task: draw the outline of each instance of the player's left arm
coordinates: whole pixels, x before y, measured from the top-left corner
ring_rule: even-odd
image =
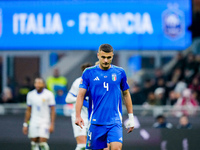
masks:
[[[51,134],[54,130],[55,118],[56,115],[55,114],[55,106],[50,106],[51,110],[51,122],[49,131]]]
[[[55,104],[55,98],[52,92],[49,94],[49,100],[50,114],[51,123],[50,126],[49,131],[51,134],[54,130],[55,119],[56,115],[55,110],[55,106],[56,102]]]
[[[129,118],[127,123],[126,128],[130,128],[128,130],[128,133],[132,132],[134,128],[134,122],[133,109],[132,102],[129,90],[129,87],[127,82],[127,78],[124,69],[122,72],[122,77],[120,85],[121,89],[123,94],[124,102],[126,106],[128,114],[128,118]]]
[[[128,114],[129,113],[133,113],[132,101],[131,98],[129,90],[128,89],[122,92],[123,94],[124,101],[126,106]]]
[[[129,128],[128,133],[132,132],[134,128],[134,124],[133,109],[132,102],[129,90],[128,89],[124,91],[122,91],[123,95],[124,102],[127,109],[129,120],[128,119],[127,127],[125,128]]]

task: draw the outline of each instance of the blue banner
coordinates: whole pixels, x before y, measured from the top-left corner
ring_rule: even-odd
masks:
[[[121,1],[103,2],[99,1],[95,2],[79,1],[35,1],[28,1],[0,2],[0,50],[47,50],[51,49],[58,50],[62,49],[71,50],[96,50],[102,43],[109,43],[117,50],[170,50],[183,50],[191,45],[191,34],[187,29],[191,24],[191,7],[190,0],[144,0],[140,1]]]

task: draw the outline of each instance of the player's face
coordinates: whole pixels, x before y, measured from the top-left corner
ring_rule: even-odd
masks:
[[[39,92],[41,92],[45,86],[44,83],[45,82],[41,79],[35,79],[35,84],[34,82],[35,89]]]
[[[97,54],[99,60],[99,64],[101,69],[105,70],[109,69],[113,58],[113,54],[114,56],[113,52],[111,52],[107,53],[103,51],[99,51]]]

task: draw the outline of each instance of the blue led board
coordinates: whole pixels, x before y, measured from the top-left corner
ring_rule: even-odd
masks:
[[[116,1],[104,2],[98,1],[94,2],[80,1],[17,1],[0,2],[0,50],[58,50],[62,49],[67,50],[94,50],[98,49],[99,45],[103,43],[109,43],[117,50],[182,50],[190,46],[192,41],[191,34],[187,29],[191,24],[191,5],[189,0],[142,0],[140,1]]]

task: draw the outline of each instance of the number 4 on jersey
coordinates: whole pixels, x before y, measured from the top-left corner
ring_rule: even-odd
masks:
[[[107,90],[108,92],[109,88],[109,87],[108,83],[104,82],[104,85],[103,83],[104,88],[108,89]]]

